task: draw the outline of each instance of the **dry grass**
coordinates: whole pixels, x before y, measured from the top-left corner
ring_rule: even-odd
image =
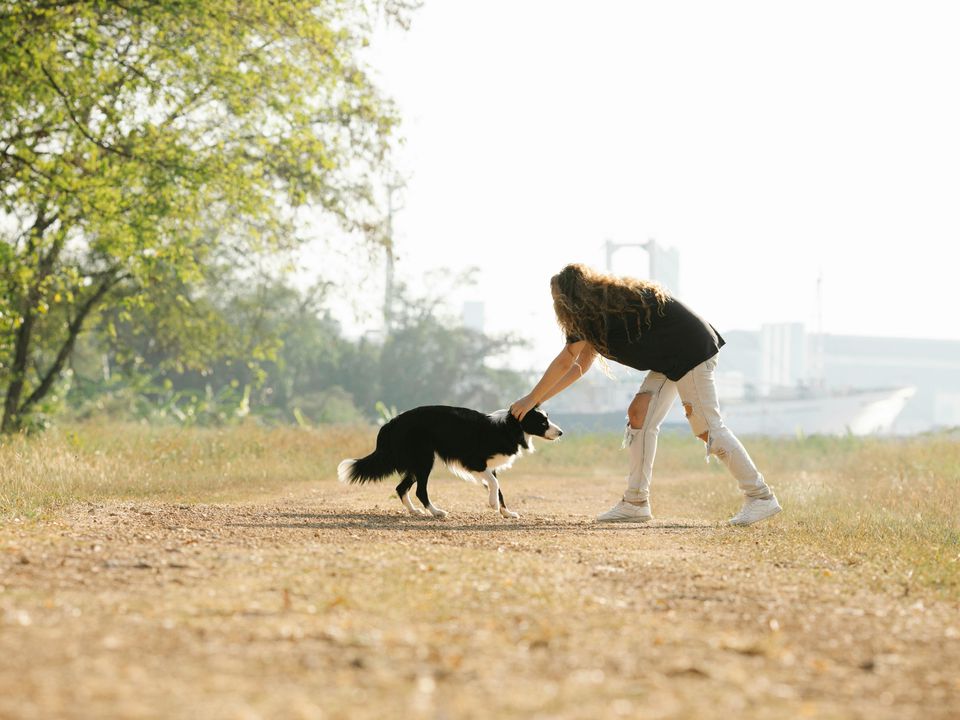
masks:
[[[15,517],[31,519],[77,501],[97,501],[107,499],[163,499],[190,502],[213,502],[255,497],[276,492],[290,484],[314,481],[328,474],[340,459],[345,446],[365,441],[369,428],[326,427],[316,432],[293,427],[268,429],[253,424],[222,429],[187,429],[130,424],[88,424],[54,430],[40,436],[0,439],[0,520]]]
[[[955,597],[960,593],[960,442],[956,435],[940,434],[904,439],[812,438],[791,440],[745,439],[750,452],[788,510],[779,522],[778,551],[788,554],[792,546],[817,547],[833,562],[861,566],[879,581],[929,587]],[[253,425],[223,429],[188,429],[90,424],[56,430],[38,437],[5,439],[0,446],[0,520],[37,518],[74,502],[113,499],[151,499],[184,502],[215,502],[262,497],[331,477],[340,458],[367,453],[376,431],[366,427],[279,428],[267,429]],[[736,509],[739,500],[732,481],[718,462],[705,463],[698,442],[683,435],[663,435],[656,466],[657,478],[671,477],[670,492],[659,491],[654,480],[654,506],[656,515],[719,520]],[[583,478],[585,482],[615,482],[622,477],[625,455],[619,450],[620,438],[610,434],[570,437],[523,460],[512,473]],[[750,542],[735,536],[726,542]]]
[[[955,598],[960,596],[960,436],[945,433],[909,438],[816,438],[796,439],[745,438],[745,444],[787,510],[777,522],[782,531],[774,539],[776,553],[789,556],[793,547],[818,548],[833,562],[860,566],[880,583],[897,582],[907,590],[914,585],[933,588]],[[680,434],[663,436],[655,468],[657,478],[674,477],[669,493],[658,492],[656,478],[652,487],[656,514],[661,517],[677,516],[722,519],[724,511],[732,513],[739,502],[733,482],[718,461],[706,465],[698,442]],[[625,460],[618,450],[620,439],[607,435],[571,439],[525,462],[523,472],[579,473],[599,478],[620,475]],[[753,542],[748,535],[730,538],[733,543]]]

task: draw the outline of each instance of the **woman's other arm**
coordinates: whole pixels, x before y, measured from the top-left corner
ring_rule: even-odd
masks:
[[[540,380],[529,394],[512,404],[509,411],[520,420],[531,409],[548,398],[553,396],[577,380],[594,360],[595,352],[591,346],[585,341],[579,341],[565,346],[549,365]]]

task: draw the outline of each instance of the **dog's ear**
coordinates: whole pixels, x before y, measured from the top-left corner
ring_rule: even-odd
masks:
[[[524,449],[529,450],[529,446],[527,442],[526,434],[523,429],[521,421],[516,418],[511,414],[508,414],[508,418],[513,421],[510,424],[512,438],[516,441],[518,445]]]

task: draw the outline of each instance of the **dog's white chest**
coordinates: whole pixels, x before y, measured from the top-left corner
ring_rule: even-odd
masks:
[[[487,459],[487,470],[495,470],[511,466],[518,455],[509,455],[497,454]]]

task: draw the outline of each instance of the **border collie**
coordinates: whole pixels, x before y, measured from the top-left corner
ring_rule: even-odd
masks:
[[[554,441],[562,435],[562,430],[548,419],[546,414],[538,408],[530,410],[520,422],[505,409],[487,415],[467,408],[444,406],[423,406],[402,413],[383,425],[379,431],[374,452],[364,458],[343,460],[338,467],[339,481],[346,483],[363,483],[381,480],[396,472],[402,477],[395,490],[410,514],[421,515],[427,514],[413,505],[408,494],[416,482],[416,497],[434,517],[443,518],[447,513],[431,503],[427,491],[427,484],[436,456],[457,476],[473,482],[479,481],[488,489],[490,506],[506,518],[518,518],[518,514],[507,510],[496,473],[511,466],[524,450],[532,451],[531,435]]]

